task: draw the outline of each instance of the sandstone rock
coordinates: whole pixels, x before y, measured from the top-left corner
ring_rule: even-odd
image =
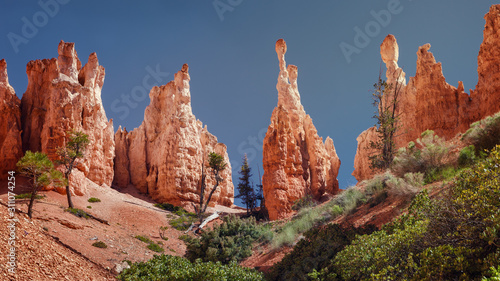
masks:
[[[81,63],[74,48],[74,43],[66,43],[61,41],[58,48],[59,58],[30,61],[27,66],[28,86],[21,101],[23,132],[23,150],[29,150],[46,152],[51,160],[57,159],[56,151],[58,147],[66,145],[66,132],[72,129],[86,133],[89,137],[90,143],[87,149],[85,157],[78,169],[88,178],[99,185],[111,185],[113,177],[113,161],[115,153],[113,121],[108,121],[102,104],[101,93],[105,74],[104,67],[99,65],[96,54],[92,53],[89,57],[88,63],[82,68]],[[70,179],[75,194],[85,194],[85,187],[77,184],[79,176],[74,175],[75,181]]]
[[[0,161],[2,164],[0,170],[0,181],[7,180],[7,171],[16,171],[16,163],[22,156],[21,123],[21,117],[20,100],[16,95],[14,90],[9,84],[7,72],[7,63],[3,58],[0,62],[0,116],[2,116],[2,121],[0,124]]]
[[[429,129],[434,131],[438,135],[447,139],[453,138],[456,134],[465,132],[469,127],[471,123],[493,114],[500,110],[500,47],[500,5],[493,5],[485,16],[486,21],[483,40],[478,57],[478,83],[475,90],[469,96],[464,90],[463,84],[460,80],[457,88],[448,84],[443,76],[441,63],[437,63],[433,55],[430,51],[430,44],[425,44],[418,49],[417,56],[417,68],[415,76],[410,78],[408,85],[404,85],[404,72],[396,65],[399,52],[396,40],[393,35],[388,35],[381,45],[381,56],[387,67],[386,81],[393,84],[400,83],[400,97],[397,112],[401,128],[395,140],[397,148],[404,146],[410,141],[416,140],[422,132]],[[358,181],[371,177],[375,173],[368,168],[370,152],[368,146],[371,141],[376,141],[377,135],[372,128],[358,136],[358,148],[355,160],[355,170],[353,174]],[[389,93],[389,99],[393,93]]]
[[[331,138],[327,138],[325,142],[319,137],[310,117],[305,112],[301,103],[297,83],[298,69],[293,65],[286,66],[285,55],[287,47],[284,39],[276,41],[276,51],[278,56],[280,71],[276,88],[278,92],[278,105],[273,111],[270,124],[263,143],[263,165],[264,169],[263,182],[264,196],[270,219],[274,220],[286,217],[291,212],[291,207],[295,201],[309,194],[318,199],[326,193],[333,194],[338,193],[338,184],[337,177],[340,163]]]
[[[115,161],[115,185],[122,187],[132,184],[143,193],[148,194],[155,200],[159,202],[166,202],[191,208],[193,203],[199,202],[200,182],[203,164],[208,165],[208,152],[216,152],[223,155],[228,166],[222,173],[224,180],[212,197],[211,206],[216,203],[227,206],[232,206],[234,194],[230,165],[226,146],[218,142],[216,137],[209,133],[192,112],[189,85],[190,77],[186,63],[175,75],[174,81],[160,87],[154,87],[150,92],[151,103],[146,109],[143,123],[137,128],[128,133],[120,128],[115,135],[116,149],[117,153]],[[212,187],[215,181],[209,172],[206,181],[208,189]]]

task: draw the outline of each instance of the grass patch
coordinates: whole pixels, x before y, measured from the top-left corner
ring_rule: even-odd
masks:
[[[153,242],[151,243],[146,247],[149,249],[155,252],[161,253],[164,252],[164,249],[159,245]]]
[[[152,240],[147,237],[140,235],[136,235],[135,238],[145,243],[155,243]]]
[[[15,195],[15,199],[31,199],[31,197],[32,193],[22,193],[24,194]],[[41,195],[37,195],[39,194],[35,195],[35,199],[42,199],[46,196]]]
[[[98,248],[107,248],[107,247],[106,243],[105,243],[101,241],[96,241],[98,242],[95,242],[91,245]]]
[[[88,199],[89,204],[90,203],[95,203],[100,202],[102,201],[98,198],[92,197]]]
[[[64,210],[76,216],[81,218],[85,218],[88,219],[89,217],[89,215],[84,211],[80,209],[76,208],[68,208]]]
[[[191,225],[194,222],[198,219],[196,214],[188,212],[181,208],[181,209],[178,210],[174,212],[174,213],[180,217],[177,218],[169,221],[170,226],[178,230],[183,231],[187,230]]]

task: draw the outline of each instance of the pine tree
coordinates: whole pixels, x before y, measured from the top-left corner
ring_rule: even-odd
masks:
[[[240,176],[239,179],[240,181],[237,187],[239,194],[236,198],[241,198],[243,203],[246,205],[247,210],[247,214],[254,211],[256,204],[257,197],[253,188],[253,186],[250,181],[251,176],[252,176],[251,172],[251,168],[249,167],[248,162],[247,156],[245,153],[243,160],[243,164],[239,172]]]
[[[72,172],[73,168],[75,168],[78,163],[78,159],[85,157],[85,151],[89,143],[88,135],[87,135],[82,132],[72,131],[66,132],[69,136],[69,140],[65,147],[58,148],[57,153],[60,158],[56,163],[63,165],[65,169],[64,174],[66,181],[66,189],[68,204],[69,208],[74,208],[71,198],[71,194],[69,186],[69,177]]]
[[[25,155],[18,161],[16,165],[20,174],[28,178],[29,178],[32,188],[30,202],[28,208],[28,216],[32,219],[32,214],[34,201],[39,190],[43,187],[52,184],[59,187],[65,183],[62,173],[54,169],[53,163],[52,163],[45,153],[26,151]]]

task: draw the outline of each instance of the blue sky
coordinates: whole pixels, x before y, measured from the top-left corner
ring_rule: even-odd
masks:
[[[387,34],[395,34],[400,48],[399,65],[404,68],[408,79],[415,74],[416,53],[419,46],[429,43],[437,60],[443,63],[443,71],[448,83],[457,87],[458,81],[464,81],[465,89],[474,88],[477,82],[477,56],[482,39],[484,15],[495,2],[462,0],[304,1],[292,0],[140,1],[96,1],[56,0],[24,1],[4,0],[2,4],[0,23],[0,57],[7,60],[10,83],[20,98],[27,88],[26,65],[30,60],[57,57],[57,46],[60,40],[74,42],[80,59],[84,65],[90,53],[96,52],[100,62],[106,69],[106,74],[102,97],[107,116],[114,120],[115,130],[121,125],[131,130],[141,124],[149,98],[141,94],[143,79],[152,72],[157,72],[156,79],[150,79],[149,84],[166,84],[185,62],[190,65],[192,106],[193,112],[221,142],[226,143],[233,168],[241,165],[242,154],[247,153],[257,182],[257,166],[262,171],[262,139],[269,124],[272,111],[277,103],[276,83],[279,70],[274,44],[279,37],[285,39],[288,47],[286,63],[297,65],[299,70],[298,83],[302,103],[307,113],[311,116],[320,136],[331,136],[342,163],[338,178],[342,189],[356,184],[356,180],[351,176],[356,148],[356,136],[375,123],[370,91],[377,80],[381,63],[379,45]],[[356,40],[357,29],[366,34],[365,40]],[[123,98],[133,94],[136,98],[127,105]],[[350,56],[340,46],[352,45]],[[236,186],[238,175],[235,168],[232,176]]]

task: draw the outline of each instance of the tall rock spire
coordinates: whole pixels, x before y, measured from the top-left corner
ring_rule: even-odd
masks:
[[[297,85],[298,69],[293,65],[286,66],[285,57],[287,47],[284,39],[279,39],[276,43],[276,49],[280,70],[276,87],[278,92],[278,105],[273,111],[270,124],[263,143],[263,163],[264,169],[263,182],[264,196],[270,219],[274,220],[286,217],[291,211],[291,207],[295,201],[309,194],[318,200],[327,193],[334,194],[338,192],[338,184],[337,177],[340,163],[331,138],[327,138],[324,142],[319,136],[310,116],[306,114],[300,100],[300,96]]]

